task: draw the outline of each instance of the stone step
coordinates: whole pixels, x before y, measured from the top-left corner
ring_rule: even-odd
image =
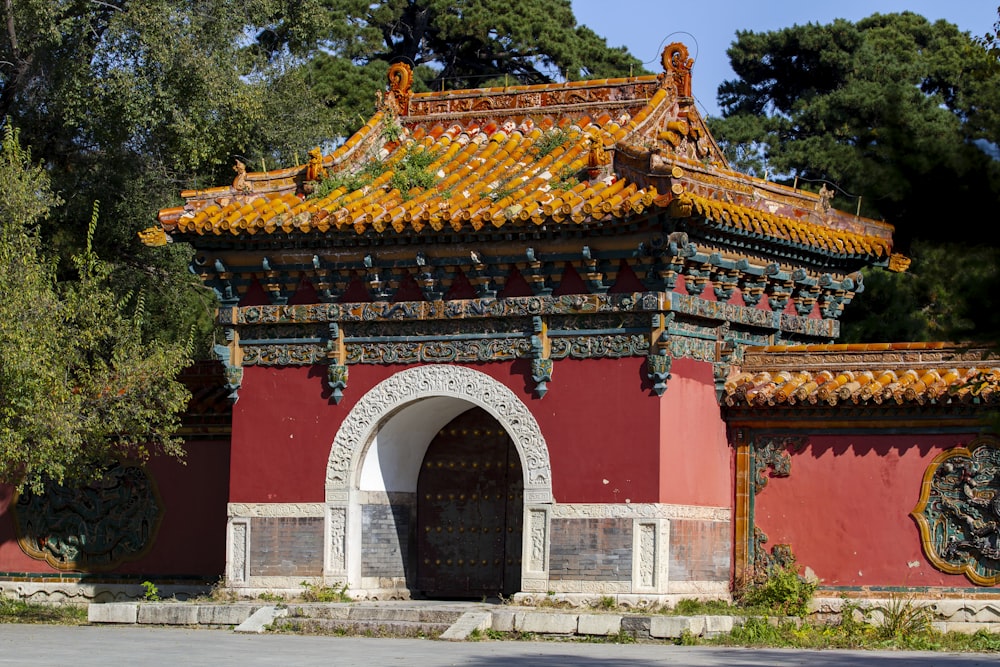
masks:
[[[442,623],[396,620],[361,620],[326,618],[308,618],[289,616],[276,621],[274,626],[276,629],[309,634],[418,638],[436,638],[446,631],[452,624]]]
[[[451,624],[460,618],[465,610],[461,609],[434,607],[367,606],[347,604],[334,604],[306,603],[306,604],[288,604],[288,615],[292,617],[318,619],[345,620],[361,622],[370,621],[394,621],[420,623]]]

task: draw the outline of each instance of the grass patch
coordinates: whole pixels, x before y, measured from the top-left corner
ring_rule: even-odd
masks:
[[[746,612],[724,600],[713,600],[681,599],[672,609],[666,608],[663,611],[668,614],[687,616],[704,615],[739,615]]]
[[[303,591],[300,597],[307,602],[319,602],[323,603],[336,602],[353,602],[353,600],[347,593],[348,586],[345,583],[342,587],[337,588],[302,582]]]
[[[531,152],[538,158],[544,157],[570,140],[572,136],[571,132],[564,128],[554,128],[542,134],[536,141],[531,148]]]
[[[804,617],[808,611],[808,606],[816,589],[816,584],[805,580],[796,570],[793,563],[786,566],[777,566],[771,569],[765,578],[755,583],[739,593],[738,598],[739,605],[749,612],[765,615],[794,616]]]
[[[309,195],[308,199],[320,199],[327,196],[339,188],[344,188],[345,192],[353,192],[364,188],[385,171],[385,165],[379,160],[371,160],[362,169],[356,172],[349,172],[343,171],[335,173],[319,182],[315,187],[314,191]]]
[[[434,162],[434,157],[429,151],[408,151],[405,156],[394,165],[393,173],[389,180],[389,189],[398,189],[404,200],[410,199],[410,191],[415,188],[424,189],[431,187],[436,182],[436,176],[427,169]]]
[[[73,604],[45,604],[28,602],[20,599],[0,598],[0,623],[45,624],[74,625],[82,625],[87,623],[87,607]]]

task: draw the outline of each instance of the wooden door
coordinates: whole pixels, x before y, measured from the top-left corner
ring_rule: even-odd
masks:
[[[417,588],[429,597],[474,598],[511,595],[520,589],[523,482],[520,460],[515,445],[496,420],[481,408],[473,408],[460,415],[442,429],[430,444],[421,467],[417,489]]]

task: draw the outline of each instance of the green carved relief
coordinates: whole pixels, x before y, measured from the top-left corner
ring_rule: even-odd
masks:
[[[911,514],[918,526],[925,555],[937,569],[950,574],[963,574],[976,585],[993,586],[1000,584],[1000,443],[992,438],[978,438],[965,447],[952,448],[936,456],[924,473],[919,501]]]
[[[152,544],[164,511],[154,482],[139,465],[119,464],[109,469],[102,479],[82,488],[69,488],[50,483],[42,495],[23,491],[12,504],[19,546],[30,557],[45,561],[55,569],[92,572],[113,569],[123,562],[139,558]]]

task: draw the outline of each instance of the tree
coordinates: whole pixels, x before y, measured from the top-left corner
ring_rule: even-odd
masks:
[[[864,298],[855,301],[845,315],[848,340],[875,335],[902,338],[981,336],[987,323],[969,311],[973,304],[951,287],[967,279],[971,285],[997,284],[998,277],[985,262],[996,255],[973,247],[985,241],[983,212],[995,210],[1000,194],[1000,122],[1000,71],[983,45],[951,24],[908,13],[871,16],[856,23],[839,20],[827,25],[809,24],[766,33],[740,32],[728,53],[738,79],[723,83],[718,92],[724,118],[710,121],[714,134],[738,167],[787,182],[817,189],[823,181],[837,187],[836,207],[894,223],[896,248],[913,254],[912,275],[895,279],[871,278]],[[885,318],[881,312],[871,312],[876,288],[903,290],[882,300],[898,308],[908,298],[919,299],[912,317]],[[882,318],[883,322],[852,327],[870,316]],[[949,243],[947,254],[935,249]]]
[[[569,0],[391,0],[377,4],[362,0],[327,2],[329,14],[322,51],[313,53],[307,68],[314,89],[339,107],[352,110],[348,117],[368,116],[373,110],[375,91],[383,88],[388,64],[399,60],[413,65],[415,91],[485,87],[493,85],[546,83],[560,78],[571,79],[608,77],[643,73],[641,62],[622,48],[612,48],[590,28],[577,25]],[[301,49],[303,45],[291,36],[285,23],[268,28],[258,35],[258,43],[271,52],[284,48]]]
[[[120,293],[144,291],[150,304],[145,334],[180,342],[196,324],[202,353],[210,348],[213,297],[187,270],[192,251],[181,243],[153,250],[140,246],[135,233],[153,223],[157,209],[176,203],[178,191],[229,182],[236,157],[256,171],[300,163],[309,148],[334,142],[362,125],[373,110],[376,90],[384,88],[387,62],[400,57],[417,64],[418,85],[478,86],[492,79],[531,82],[548,80],[557,71],[570,78],[638,72],[638,62],[622,49],[611,49],[589,29],[576,25],[568,0],[387,0],[377,3],[348,0],[4,0],[0,8],[0,116],[21,130],[24,141],[45,163],[63,203],[52,210],[40,233],[61,260],[60,271],[73,272],[70,257],[81,250],[80,220],[87,220],[92,201],[101,200],[105,215],[94,239],[95,249],[104,257],[116,257],[111,279]]]
[[[209,348],[214,298],[187,270],[192,250],[180,244],[153,251],[140,245],[135,234],[153,223],[157,209],[176,201],[181,189],[216,185],[231,179],[236,157],[257,169],[275,167],[334,135],[339,114],[313,95],[302,70],[262,53],[247,40],[247,28],[267,21],[287,3],[233,0],[108,0],[4,0],[0,52],[0,119],[19,128],[26,144],[44,161],[61,201],[41,227],[42,238],[60,259],[59,272],[74,272],[70,258],[82,249],[81,221],[87,221],[92,201],[102,201],[105,217],[92,242],[100,255],[116,258],[111,279],[119,293],[143,291],[151,305],[145,333],[173,341],[184,340],[196,323],[203,351]]]
[[[95,255],[90,242],[96,220],[96,208],[82,251],[72,259],[75,279],[56,281],[54,261],[44,253],[36,227],[60,201],[51,189],[46,169],[32,162],[29,152],[21,147],[17,133],[7,124],[0,147],[0,267],[0,373],[0,481],[41,493],[47,480],[71,483],[92,480],[110,463],[121,458],[144,460],[155,452],[181,456],[180,441],[173,436],[190,394],[175,378],[189,359],[187,346],[148,340],[142,335],[143,297],[120,299],[109,286],[110,266]]]

